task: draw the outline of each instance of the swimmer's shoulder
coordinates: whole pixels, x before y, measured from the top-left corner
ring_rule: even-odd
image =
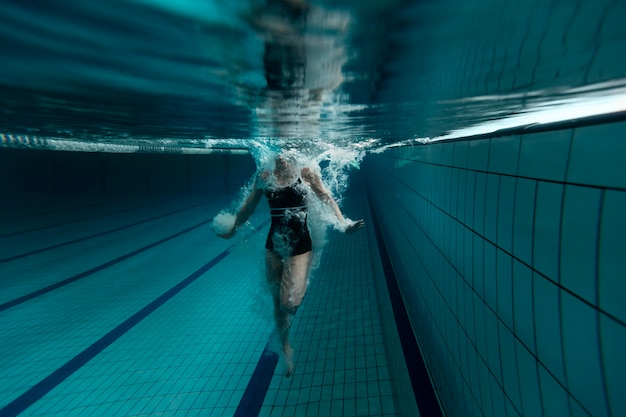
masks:
[[[317,184],[320,182],[320,178],[315,172],[315,171],[308,167],[303,167],[300,172],[300,177],[305,181],[310,184]]]
[[[268,182],[270,179],[271,175],[270,171],[266,170],[263,170],[257,174],[255,181],[255,187],[262,189],[266,189],[268,186]]]

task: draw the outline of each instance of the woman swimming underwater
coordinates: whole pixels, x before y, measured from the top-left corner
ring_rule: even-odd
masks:
[[[312,243],[307,224],[307,195],[309,190],[324,203],[330,206],[341,225],[341,229],[348,234],[354,233],[364,226],[363,220],[352,221],[346,220],[338,206],[322,183],[320,177],[309,168],[302,168],[299,173],[295,167],[295,163],[282,154],[275,158],[275,166],[273,171],[263,171],[256,177],[251,191],[244,203],[236,214],[234,224],[230,231],[218,235],[224,238],[231,238],[236,232],[237,228],[246,223],[264,194],[268,201],[271,214],[271,225],[265,245],[266,276],[271,289],[274,306],[274,315],[277,329],[280,335],[286,368],[285,376],[290,376],[293,371],[293,350],[289,343],[289,329],[291,318],[301,304],[306,292],[312,259]]]

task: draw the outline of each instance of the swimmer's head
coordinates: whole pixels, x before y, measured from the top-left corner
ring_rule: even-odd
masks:
[[[285,153],[281,153],[276,156],[275,161],[275,170],[282,173],[291,172],[295,171],[296,163],[297,162],[295,157],[291,155]]]

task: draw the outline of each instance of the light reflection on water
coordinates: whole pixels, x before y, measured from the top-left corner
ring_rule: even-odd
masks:
[[[621,63],[593,63],[607,78],[594,77],[591,65],[578,70],[576,57],[585,58],[599,38],[592,28],[601,26],[619,46],[626,33],[612,21],[593,20],[617,14],[620,4],[603,0],[593,7],[608,13],[593,15],[577,9],[581,4],[564,5],[562,9],[537,12],[530,1],[494,4],[488,1],[463,2],[421,2],[358,0],[328,1],[275,0],[205,1],[129,0],[45,2],[26,0],[19,2],[4,2],[0,12],[0,51],[4,59],[0,68],[0,146],[107,151],[184,152],[210,148],[246,149],[252,141],[269,141],[289,147],[307,147],[317,151],[339,146],[373,149],[469,136],[526,126],[576,120],[624,111],[626,70]],[[590,21],[552,33],[545,28],[576,20],[573,15]],[[569,75],[563,80],[546,77],[542,67]],[[529,53],[524,55],[516,37],[521,33]],[[553,54],[546,54],[545,45],[558,45]],[[528,39],[546,43],[534,45]],[[580,79],[571,76],[584,71]]]
[[[602,116],[619,115],[623,118],[626,112],[626,79],[595,85],[590,85],[578,88],[551,90],[547,92],[533,92],[526,94],[517,94],[497,96],[474,97],[467,99],[459,100],[460,103],[490,103],[494,102],[502,104],[508,101],[517,101],[522,98],[526,104],[520,110],[517,106],[501,109],[491,115],[490,120],[460,129],[454,130],[433,138],[417,138],[397,143],[389,146],[400,146],[421,143],[427,143],[464,138],[480,137],[501,132],[544,127],[576,121],[584,123],[588,120]]]

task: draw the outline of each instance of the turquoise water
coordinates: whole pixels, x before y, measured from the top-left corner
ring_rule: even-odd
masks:
[[[257,0],[230,2],[127,0],[86,4],[82,2],[3,2],[0,28],[3,62],[0,68],[0,131],[3,147],[31,147],[45,149],[126,152],[178,152],[188,148],[248,148],[250,138],[301,147],[316,143],[371,149],[423,139],[476,134],[471,128],[486,121],[507,119],[505,125],[487,128],[492,131],[624,112],[624,64],[609,57],[620,53],[625,36],[614,16],[619,16],[621,3],[606,1],[592,8],[585,5],[556,5],[539,13],[530,0],[500,6],[486,1],[424,3],[416,1],[313,1],[307,8]],[[537,113],[547,110],[560,110],[548,120]]]

